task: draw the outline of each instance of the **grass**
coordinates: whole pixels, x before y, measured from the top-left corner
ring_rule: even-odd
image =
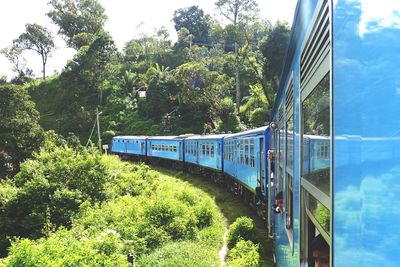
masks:
[[[256,211],[248,205],[244,203],[239,197],[236,197],[229,191],[221,185],[218,185],[203,177],[193,175],[180,171],[171,170],[156,166],[150,166],[154,169],[161,173],[169,176],[173,176],[183,181],[187,182],[211,196],[215,201],[226,220],[228,226],[232,224],[238,217],[246,216],[252,218],[255,224],[257,232],[257,240],[260,244],[260,250],[261,266],[274,266],[273,261],[272,250],[273,246],[272,241],[268,239],[267,235],[266,222],[256,215]]]

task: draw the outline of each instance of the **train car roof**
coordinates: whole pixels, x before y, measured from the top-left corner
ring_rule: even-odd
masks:
[[[151,136],[147,138],[150,140],[181,140],[185,139],[185,137],[179,136]]]
[[[230,134],[211,134],[209,135],[199,135],[191,136],[186,139],[190,140],[194,140],[198,139],[205,140],[209,139],[218,140],[223,138],[229,135]]]
[[[261,127],[245,131],[233,134],[229,134],[225,139],[233,138],[235,137],[246,136],[255,135],[264,134],[269,127],[270,126],[264,126],[262,127]]]
[[[112,138],[115,139],[123,139],[127,140],[125,139],[132,140],[144,140],[148,138],[148,136],[116,136]]]

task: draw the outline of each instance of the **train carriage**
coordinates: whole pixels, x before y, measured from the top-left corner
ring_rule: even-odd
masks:
[[[400,172],[400,135],[399,127],[400,85],[398,72],[400,68],[400,28],[398,22],[400,18],[400,6],[398,1],[382,1],[378,4],[373,1],[321,0],[300,0],[297,5],[288,49],[275,105],[272,112],[274,128],[271,132],[271,146],[276,151],[274,193],[283,195],[283,212],[275,215],[273,221],[274,246],[278,266],[314,266],[324,260],[328,266],[397,266],[400,259],[399,237],[400,217],[398,210],[400,206],[400,186],[397,178]],[[323,250],[328,259],[323,259],[315,253]]]
[[[252,193],[256,193],[257,190],[259,194],[266,195],[267,179],[268,174],[267,170],[266,151],[268,151],[269,135],[269,127],[266,126],[234,134],[229,135],[224,138],[224,172],[235,179]]]
[[[146,142],[147,136],[117,136],[112,139],[111,146],[111,152],[123,154],[127,154],[145,156],[146,154]]]
[[[185,140],[185,162],[188,163],[199,165],[206,168],[217,171],[223,171],[223,159],[222,155],[223,151],[223,138],[227,135],[221,134],[217,135],[200,135],[189,137]]]
[[[183,151],[184,141],[183,143],[184,138],[177,136],[154,136],[147,139],[147,156],[149,157],[158,158],[177,161],[184,161],[184,155]]]

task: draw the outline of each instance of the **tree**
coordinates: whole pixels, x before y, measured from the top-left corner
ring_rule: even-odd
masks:
[[[66,80],[65,81],[69,83],[73,81],[79,83],[81,83],[78,88],[84,89],[90,98],[90,102],[101,106],[103,102],[103,93],[107,88],[112,77],[115,76],[116,68],[115,64],[118,56],[116,47],[110,35],[106,33],[102,33],[97,35],[90,45],[83,48],[76,54],[73,60],[67,66],[63,76]],[[95,96],[93,97],[93,93],[97,94],[97,104]],[[82,88],[82,84],[83,82],[86,86]],[[84,93],[82,90],[80,93]]]
[[[241,27],[243,30],[251,21],[255,20],[258,14],[259,9],[257,4],[255,0],[218,0],[215,4],[219,9],[221,14],[233,24],[233,27],[236,32],[235,36],[240,36],[239,32]],[[236,39],[234,46],[236,66],[235,76],[236,82],[236,107],[237,111],[239,111],[241,99],[240,79],[239,74],[240,74],[239,53],[240,48]]]
[[[7,163],[11,164],[13,168],[17,168],[19,163],[32,155],[32,153],[38,149],[43,140],[43,131],[38,122],[39,120],[39,113],[35,108],[35,104],[30,98],[26,90],[19,86],[3,84],[4,85],[0,85],[0,158],[8,158]],[[1,172],[5,170],[5,166],[1,165],[0,168]]]
[[[204,11],[197,6],[191,6],[191,7],[175,10],[173,20],[175,24],[175,28],[177,32],[184,28],[188,30],[191,36],[191,41],[196,44],[201,45],[205,45],[209,44],[210,39],[209,37],[210,25],[208,16],[204,16]]]
[[[103,27],[107,17],[104,9],[97,0],[52,0],[48,3],[54,8],[47,14],[54,23],[59,26],[59,34],[64,35],[69,46],[78,50],[83,46],[88,45],[94,40],[96,35],[104,31]]]
[[[30,50],[34,51],[41,56],[42,60],[42,67],[43,79],[45,79],[46,75],[45,69],[48,57],[49,57],[51,52],[55,47],[54,41],[52,36],[49,30],[37,24],[26,24],[25,27],[26,28],[25,32],[20,35],[15,41],[14,39],[14,44],[17,48],[21,50]]]
[[[273,27],[271,31],[268,35],[266,40],[260,45],[260,50],[265,58],[265,62],[263,68],[263,72],[264,80],[268,82],[270,86],[264,87],[264,91],[268,99],[272,101],[277,90],[281,71],[283,67],[284,62],[284,58],[286,54],[289,41],[290,33],[290,27],[286,22],[282,22],[278,21]]]
[[[259,11],[257,2],[254,0],[218,0],[215,4],[220,11],[220,13],[234,25],[242,24],[246,24],[256,19]]]

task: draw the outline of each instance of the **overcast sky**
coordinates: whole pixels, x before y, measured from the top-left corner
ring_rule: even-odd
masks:
[[[99,0],[99,1],[105,9],[108,17],[105,27],[107,31],[111,34],[117,46],[121,50],[126,42],[143,33],[151,35],[157,29],[163,26],[170,31],[172,40],[176,41],[176,34],[174,29],[172,20],[173,14],[176,9],[197,5],[208,14],[215,18],[219,18],[219,14],[214,4],[217,0]],[[68,59],[71,59],[75,52],[73,49],[67,48],[65,43],[60,36],[56,35],[58,28],[50,22],[50,20],[45,14],[49,11],[48,0],[2,0],[0,6],[0,49],[8,46],[12,44],[12,40],[18,37],[24,30],[26,23],[37,23],[50,29],[55,37],[57,49],[52,53],[52,57],[48,59],[46,72],[49,76],[56,70],[60,71],[66,63]],[[291,25],[297,0],[257,0],[260,8],[260,18],[272,21],[283,20],[288,21]],[[36,76],[41,76],[41,61],[40,56],[30,52],[24,52],[24,57],[27,58],[27,67],[33,69]],[[0,75],[6,75],[9,79],[15,75],[11,70],[11,65],[4,56],[0,55]]]

